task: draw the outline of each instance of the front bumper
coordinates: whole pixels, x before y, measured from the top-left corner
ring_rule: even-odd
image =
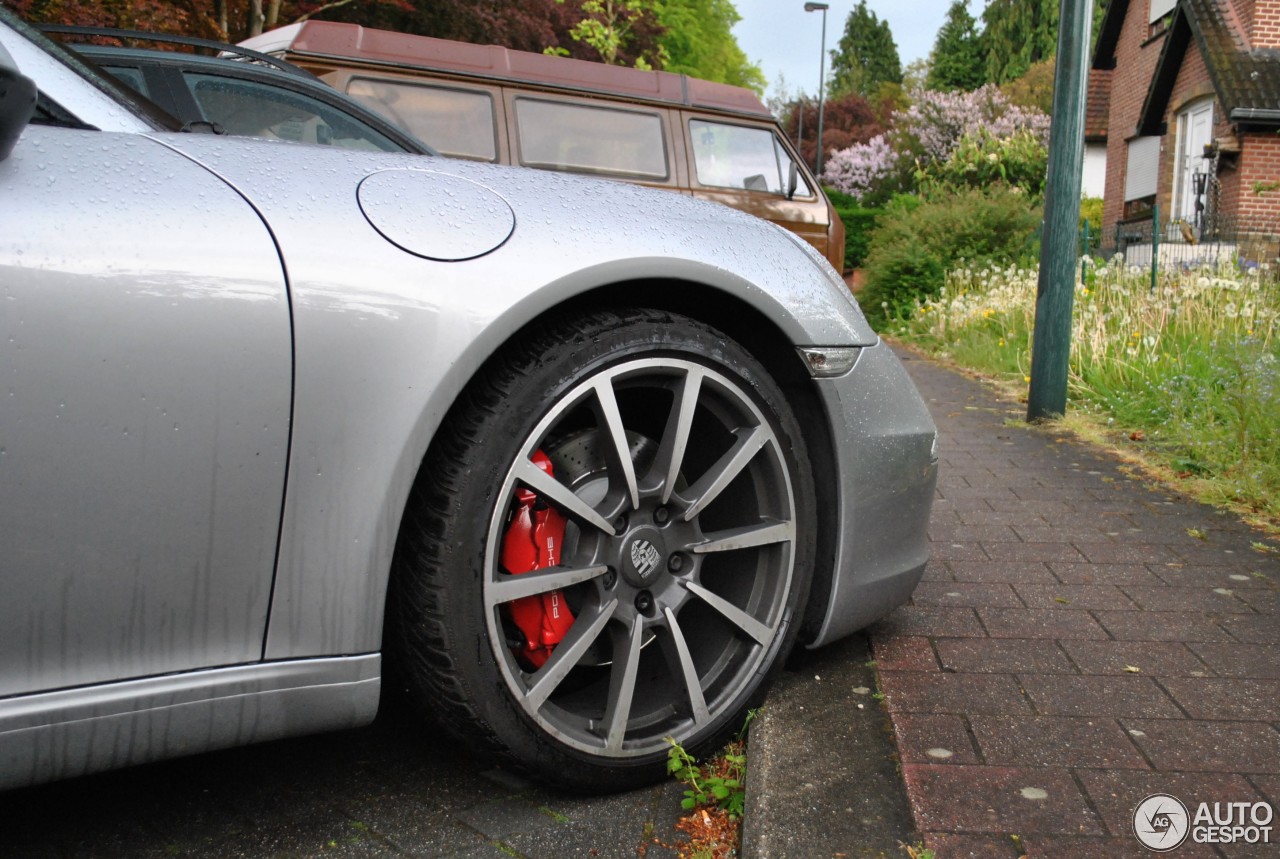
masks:
[[[825,645],[872,623],[906,602],[920,579],[928,556],[927,531],[937,476],[936,430],[925,403],[897,358],[884,342],[862,349],[852,370],[839,378],[816,380],[832,429],[837,480],[837,531],[834,542],[834,567],[825,614],[809,647]]]

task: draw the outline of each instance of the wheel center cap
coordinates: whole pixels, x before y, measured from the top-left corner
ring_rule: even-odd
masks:
[[[649,585],[657,578],[663,567],[664,555],[660,541],[656,534],[645,531],[635,535],[624,545],[621,565],[625,577],[637,586],[644,587]]]

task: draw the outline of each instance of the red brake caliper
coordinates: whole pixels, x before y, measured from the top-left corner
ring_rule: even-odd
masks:
[[[565,516],[539,499],[534,492],[524,488],[516,490],[517,506],[503,540],[502,563],[508,573],[519,574],[558,565],[565,531]],[[525,642],[518,654],[535,668],[541,667],[573,624],[574,618],[559,590],[543,594],[519,598],[509,604],[511,618],[523,635]],[[533,463],[549,475],[553,474],[552,461],[539,449],[532,457]]]

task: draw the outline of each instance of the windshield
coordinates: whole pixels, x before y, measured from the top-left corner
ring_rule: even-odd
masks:
[[[132,91],[91,63],[77,56],[30,26],[5,6],[0,4],[0,21],[37,46],[102,92],[159,130],[177,131],[182,127],[180,122],[144,97]]]

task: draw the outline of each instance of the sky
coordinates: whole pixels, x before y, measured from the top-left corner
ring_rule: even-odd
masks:
[[[752,62],[760,63],[769,86],[767,96],[776,95],[779,73],[784,76],[787,88],[793,96],[801,90],[816,97],[819,78],[819,61],[822,56],[822,12],[804,12],[804,0],[733,0],[742,20],[732,29],[737,41]],[[928,57],[951,0],[868,0],[868,7],[879,19],[888,21],[904,67],[914,60]],[[826,46],[829,51],[837,46],[846,20],[858,0],[827,0]],[[971,0],[969,12],[977,18],[985,4],[980,0]],[[828,53],[824,64],[828,76],[831,70]]]

